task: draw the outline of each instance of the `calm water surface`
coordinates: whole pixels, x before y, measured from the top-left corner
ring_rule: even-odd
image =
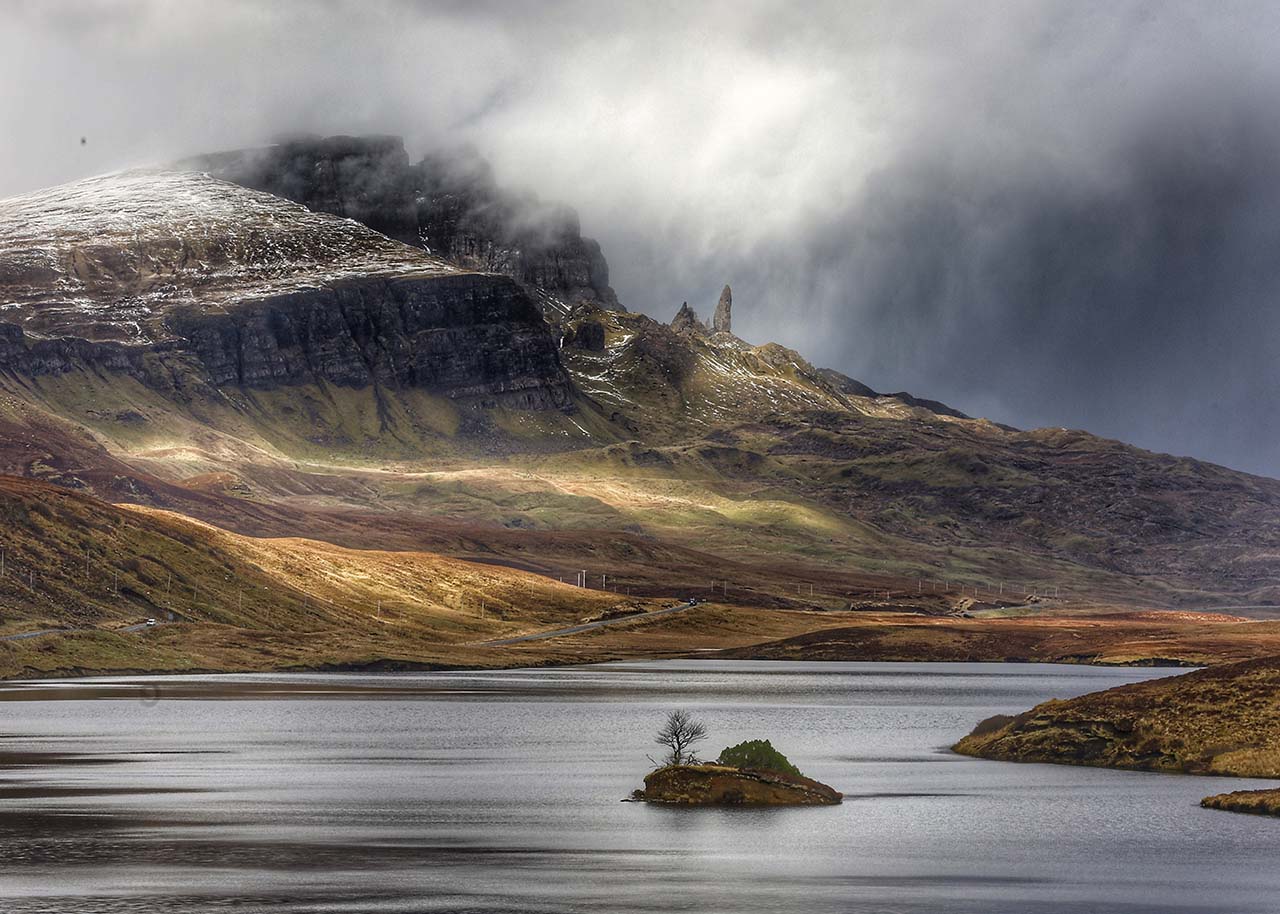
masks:
[[[0,909],[8,914],[114,914],[118,912],[666,912],[1151,912],[1280,912],[1280,821],[1202,810],[1195,804],[1206,794],[1262,783],[970,760],[945,749],[983,717],[1167,672],[1039,665],[673,662],[530,671],[404,675],[177,677],[7,684],[1,688],[0,739]],[[742,739],[768,736],[806,772],[847,794],[840,807],[760,810],[673,809],[618,802],[642,781],[652,733],[673,706],[695,710],[711,729],[710,754]]]

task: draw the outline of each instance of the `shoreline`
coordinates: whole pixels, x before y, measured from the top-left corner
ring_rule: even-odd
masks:
[[[60,682],[128,677],[135,678],[189,676],[350,674],[468,672],[570,668],[609,663],[637,663],[682,660],[699,663],[743,661],[765,663],[827,664],[848,663],[941,664],[995,664],[1011,666],[1037,665],[1107,669],[1147,669],[1195,671],[1206,668],[1205,664],[1186,662],[1141,661],[1113,662],[1077,659],[993,658],[940,659],[932,657],[913,658],[896,655],[885,657],[862,657],[849,659],[760,657],[746,656],[720,657],[674,652],[660,655],[649,654],[568,661],[557,660],[490,664],[453,664],[428,661],[380,660],[367,663],[348,663],[262,668],[241,667],[215,668],[194,667],[158,669],[124,668],[116,670],[73,670],[0,677],[0,688],[5,683]]]
[[[168,700],[238,698],[271,698],[276,691],[283,697],[305,697],[305,693],[292,691],[282,680],[296,679],[300,687],[311,677],[338,676],[381,678],[385,685],[359,685],[333,681],[327,692],[392,697],[398,694],[430,694],[429,690],[396,687],[414,674],[530,672],[583,669],[612,664],[645,664],[677,661],[696,665],[756,663],[814,669],[847,665],[918,666],[964,665],[1009,667],[1038,666],[1077,669],[1088,667],[1110,671],[1171,668],[1048,662],[1013,663],[993,660],[948,661],[924,660],[794,660],[674,656],[619,658],[588,662],[498,666],[442,666],[396,669],[365,667],[259,670],[194,670],[97,673],[77,676],[0,679],[0,702],[79,700]],[[168,682],[178,694],[137,694],[137,689],[160,686]],[[217,686],[220,682],[230,687],[225,695],[217,695],[217,689],[198,689],[200,682]],[[1156,678],[1176,678],[1184,673],[1171,673]],[[233,688],[242,682],[244,689]]]
[[[1280,707],[1275,700],[1280,688],[1280,657],[1217,665],[1181,675],[1148,680],[1089,693],[1065,700],[1049,700],[1016,715],[997,715],[982,721],[951,747],[956,753],[981,759],[1270,781],[1280,780]],[[1239,811],[1257,804],[1259,797],[1226,799],[1229,794],[1206,798],[1202,805]],[[1263,805],[1280,811],[1280,802],[1270,806],[1265,796]],[[1280,797],[1280,788],[1271,789]]]

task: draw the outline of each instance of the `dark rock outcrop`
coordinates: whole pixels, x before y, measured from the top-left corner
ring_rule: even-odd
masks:
[[[334,136],[293,139],[267,148],[213,154],[181,164],[196,166],[216,177],[299,202],[311,210],[353,219],[402,242],[417,244],[418,222],[413,172],[401,138],[390,136]]]
[[[177,309],[167,321],[179,338],[150,348],[69,338],[50,339],[28,338],[17,325],[0,323],[0,367],[30,376],[59,374],[79,369],[125,372],[152,387],[169,386],[176,372],[216,387],[264,389],[322,381],[355,389],[375,384],[392,387],[423,388],[454,398],[473,398],[523,409],[569,409],[573,400],[570,385],[556,357],[554,342],[533,303],[515,283],[473,273],[429,279],[397,278],[354,282],[245,302],[232,311],[207,313],[194,309]]]
[[[72,337],[50,338],[30,338],[19,325],[0,321],[0,369],[31,377],[60,374],[82,367],[92,367],[99,370],[127,373],[140,378],[146,376],[147,368],[144,350],[114,342],[95,342]]]
[[[186,339],[216,384],[263,388],[322,380],[342,386],[361,387],[376,383],[386,386],[424,388],[457,398],[496,398],[508,405],[531,409],[566,408],[571,402],[570,388],[556,357],[554,342],[533,303],[515,283],[475,273],[429,279],[399,278],[345,284],[248,303],[228,314],[177,313],[169,322]]]
[[[499,188],[488,164],[471,150],[429,155],[417,165],[419,241],[428,250],[468,268],[504,273],[519,281],[556,317],[575,304],[588,301],[613,310],[624,310],[609,283],[608,265],[597,242],[581,235],[578,214],[568,207],[545,204],[530,195],[520,196]]]
[[[723,289],[717,304],[712,321],[712,331],[719,333],[731,333],[732,294],[730,286],[726,284]]]
[[[606,335],[604,326],[597,321],[587,320],[579,323],[576,328],[572,328],[565,334],[564,345],[571,345],[581,350],[596,352],[603,352],[605,348]]]
[[[645,776],[645,789],[636,792],[635,799],[652,802],[692,806],[796,806],[835,805],[842,801],[842,794],[826,785],[808,778],[773,771],[737,768],[715,764],[669,766],[656,770]]]
[[[445,258],[464,268],[504,274],[518,281],[553,318],[578,302],[591,301],[607,308],[624,310],[609,283],[608,265],[597,242],[581,235],[578,216],[571,208],[545,204],[531,195],[518,195],[498,187],[489,164],[471,150],[432,154],[411,165],[400,137],[339,137],[294,139],[268,148],[221,153],[188,160],[180,165],[207,171],[215,177],[278,195],[320,211],[355,219],[381,232]]]
[[[671,322],[670,327],[673,331],[683,334],[700,334],[704,335],[708,332],[708,328],[698,317],[695,311],[689,307],[688,303],[684,302]]]

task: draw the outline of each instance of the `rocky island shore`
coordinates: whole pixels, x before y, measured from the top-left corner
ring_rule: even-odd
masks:
[[[645,787],[634,794],[633,799],[650,802],[689,806],[801,806],[834,805],[841,803],[843,795],[829,786],[808,778],[775,771],[746,769],[717,764],[669,765],[645,776]]]

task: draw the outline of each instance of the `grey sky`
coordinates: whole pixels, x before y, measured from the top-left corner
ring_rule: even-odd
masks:
[[[629,306],[668,320],[683,299],[709,314],[724,281],[734,285],[736,330],[753,341],[776,339],[882,389],[904,389],[1018,425],[1065,425],[1280,476],[1280,311],[1280,130],[1273,110],[1280,83],[1280,6],[1267,3],[900,3],[648,3],[178,2],[1,2],[0,195],[124,166],[258,143],[291,131],[402,133],[412,152],[469,141],[493,160],[500,179],[576,206],[586,231],[602,241],[620,297]]]

